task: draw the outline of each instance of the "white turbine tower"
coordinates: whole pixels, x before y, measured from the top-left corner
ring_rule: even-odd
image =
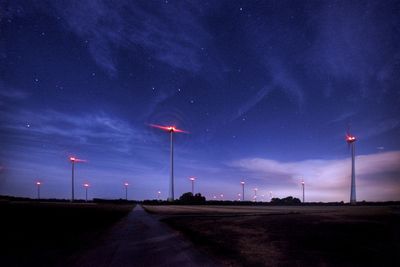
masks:
[[[355,174],[355,145],[356,137],[352,135],[348,132],[346,135],[346,141],[349,145],[351,149],[352,162],[351,173],[351,185],[350,200],[350,204],[356,204],[356,193]]]
[[[189,133],[185,131],[180,129],[179,129],[174,126],[163,126],[154,124],[150,124],[151,127],[157,128],[166,131],[170,134],[170,177],[169,196],[168,201],[174,201],[174,144],[173,137],[174,133]]]

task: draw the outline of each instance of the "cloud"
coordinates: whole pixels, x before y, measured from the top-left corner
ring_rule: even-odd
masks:
[[[281,64],[276,61],[271,61],[267,64],[271,76],[272,81],[259,90],[256,94],[253,95],[245,102],[239,107],[237,113],[233,116],[231,120],[234,120],[241,116],[245,115],[248,112],[264,99],[270,95],[273,91],[277,90],[281,91],[285,94],[288,99],[297,104],[299,108],[302,108],[304,104],[304,93],[302,89],[297,80],[292,77],[287,69]]]
[[[272,77],[272,86],[282,91],[301,108],[304,103],[304,94],[303,90],[296,79],[291,74],[289,69],[285,66],[278,60],[271,60],[267,62],[268,68]]]
[[[329,124],[341,122],[349,119],[355,115],[357,113],[353,111],[349,111],[351,112],[347,112],[343,113],[337,117],[327,123]]]
[[[371,127],[365,132],[364,136],[365,138],[380,135],[391,130],[398,128],[400,125],[400,119],[396,118],[389,118],[378,122],[375,126],[376,127]]]
[[[11,100],[21,100],[26,98],[29,97],[29,93],[28,93],[24,91],[8,87],[6,87],[4,83],[1,80],[0,82],[0,97],[3,98]]]
[[[197,53],[202,46],[206,33],[197,20],[198,14],[197,7],[188,3],[163,4],[152,2],[137,2],[125,1],[111,2],[99,0],[83,1],[50,2],[57,15],[63,19],[67,28],[88,42],[88,48],[97,64],[114,76],[117,71],[117,51],[121,48],[127,49],[132,53],[149,53],[160,61],[172,67],[196,72],[202,67]]]
[[[254,158],[250,158],[231,162],[231,166],[260,175],[265,180],[271,180],[283,190],[290,192],[303,176],[311,192],[308,194],[313,201],[334,201],[346,199],[349,187],[350,175],[350,159],[324,160],[314,159],[295,162],[282,162],[270,159]],[[360,155],[356,157],[356,173],[358,189],[362,199],[377,200],[391,200],[394,198],[399,199],[400,187],[400,179],[398,178],[400,174],[400,151],[387,152],[365,155]],[[388,195],[376,191],[374,196],[370,194],[370,188],[384,188]]]
[[[312,15],[313,25],[317,25],[315,29],[317,34],[315,41],[310,49],[310,57],[316,63],[314,71],[319,72],[318,76],[325,76],[325,79],[332,81],[334,86],[339,86],[343,87],[344,83],[349,90],[349,94],[357,94],[357,98],[361,96],[365,97],[371,94],[375,90],[380,93],[384,91],[380,89],[391,87],[384,84],[390,80],[394,81],[387,75],[395,76],[396,57],[398,57],[398,49],[396,43],[392,37],[395,31],[390,22],[396,15],[391,12],[387,12],[390,7],[378,2],[345,2],[335,3],[337,4],[326,3],[318,13]],[[385,14],[388,16],[385,21],[379,19],[378,14]],[[334,89],[326,87],[326,91]],[[392,86],[393,90],[398,86]],[[326,92],[328,96],[331,92]]]
[[[80,114],[71,114],[63,113],[52,110],[48,110],[40,112],[36,112],[21,110],[11,113],[3,113],[2,116],[4,120],[2,130],[7,130],[22,135],[24,139],[29,138],[40,138],[46,140],[52,139],[57,143],[61,142],[68,143],[72,140],[76,143],[87,145],[109,145],[106,147],[123,152],[128,152],[132,149],[132,145],[136,143],[141,143],[147,138],[142,130],[135,128],[125,121],[116,118],[104,113],[90,114],[86,113]],[[29,137],[25,136],[29,132]]]
[[[238,113],[233,116],[232,120],[234,120],[239,117],[246,114],[249,110],[250,110],[267,96],[272,90],[270,87],[265,86],[254,95],[252,96],[243,104],[239,108],[237,112]]]

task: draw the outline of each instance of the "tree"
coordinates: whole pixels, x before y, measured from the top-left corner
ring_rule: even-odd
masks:
[[[200,193],[196,193],[194,196],[191,192],[187,192],[183,194],[182,194],[179,200],[182,204],[200,204],[205,203],[206,200],[204,196],[203,197]]]
[[[296,205],[301,203],[300,199],[292,197],[293,196],[289,196],[281,199],[279,198],[272,198],[271,201],[272,204],[285,205]]]

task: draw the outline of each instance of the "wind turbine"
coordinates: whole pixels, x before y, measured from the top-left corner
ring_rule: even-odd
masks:
[[[302,186],[302,202],[305,203],[305,183],[303,177],[301,182]]]
[[[42,182],[38,181],[36,182],[37,190],[37,198],[39,201],[40,197],[40,188],[42,184]]]
[[[84,183],[83,186],[85,189],[85,202],[87,202],[88,196],[88,189],[90,185],[88,184],[90,183]]]
[[[356,204],[356,193],[355,174],[355,145],[356,137],[353,135],[349,133],[349,130],[346,135],[346,141],[349,145],[351,149],[352,160],[351,179],[351,185],[350,200],[350,204]]]
[[[173,202],[174,198],[174,154],[173,135],[175,133],[189,133],[185,131],[180,129],[179,129],[174,126],[164,126],[152,124],[149,125],[152,127],[157,128],[166,131],[170,133],[170,181],[169,196],[168,200]]]
[[[189,177],[189,179],[191,182],[192,195],[194,196],[194,183],[196,179],[196,177]]]
[[[128,182],[124,182],[125,192],[125,199],[127,202],[128,198],[128,189],[129,183]]]
[[[71,160],[72,166],[72,187],[71,202],[75,201],[74,200],[74,169],[75,163],[83,162],[87,162],[85,160],[79,159],[73,156],[69,157],[70,162]]]
[[[243,181],[239,182],[241,183],[242,189],[242,201],[244,201],[244,190],[245,182]]]

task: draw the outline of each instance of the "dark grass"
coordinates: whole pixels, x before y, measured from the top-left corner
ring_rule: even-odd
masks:
[[[115,223],[128,214],[133,208],[133,204],[125,205],[107,204],[59,203],[18,202],[1,201],[0,204],[0,212],[1,216],[0,223],[0,266],[53,266],[57,265],[76,253],[88,247],[94,243]]]
[[[227,265],[234,266],[400,266],[400,217],[399,212],[384,214],[287,214],[263,216],[211,217],[172,216],[164,219],[167,224],[180,231],[203,250],[218,258]]]

